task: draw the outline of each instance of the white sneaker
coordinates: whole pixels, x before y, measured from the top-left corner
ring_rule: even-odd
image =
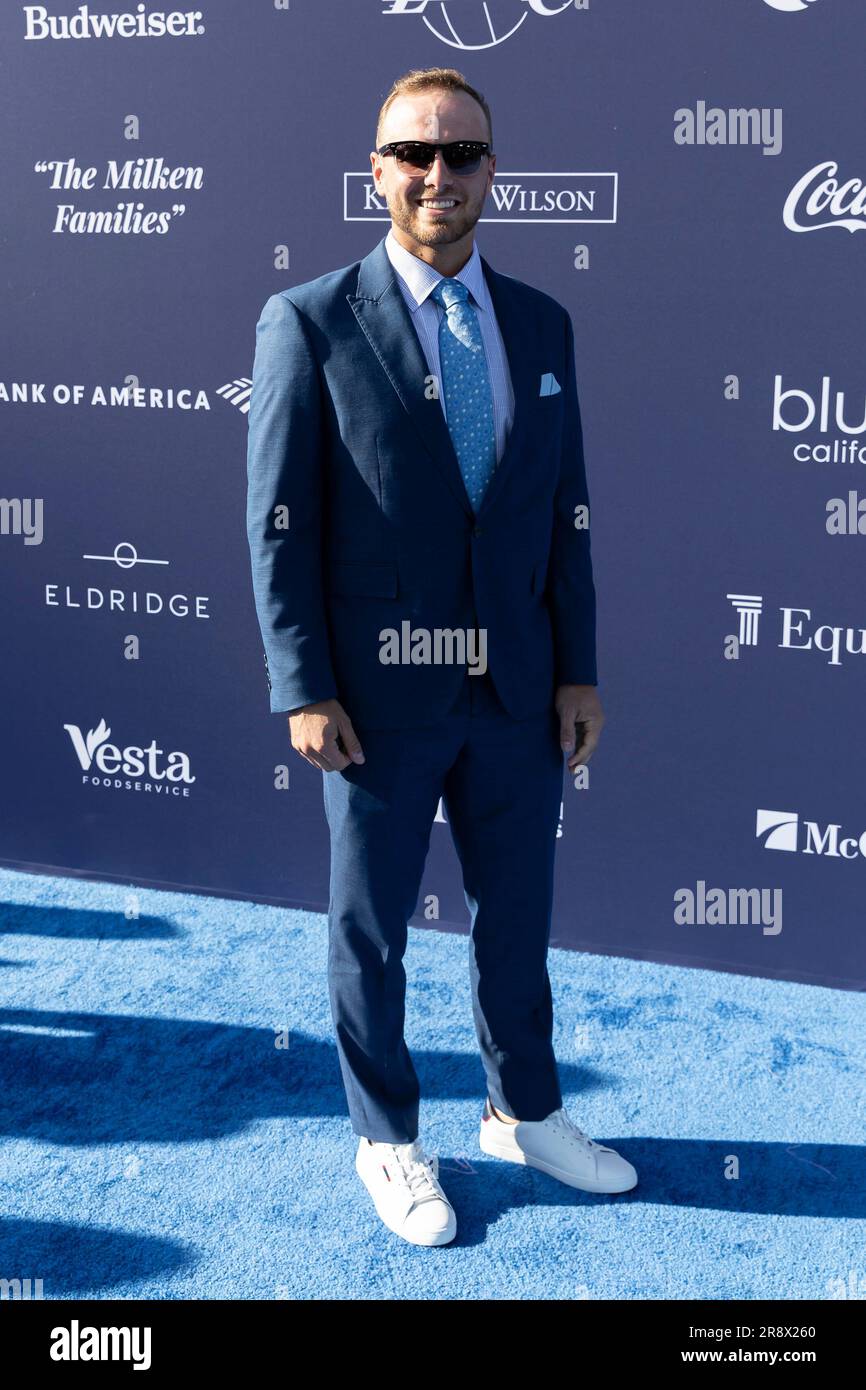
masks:
[[[356,1155],[356,1170],[371,1196],[381,1219],[390,1230],[413,1244],[428,1246],[445,1245],[456,1236],[456,1215],[438,1180],[438,1156],[425,1156],[419,1137],[412,1143],[392,1144],[361,1138]]]
[[[562,1107],[541,1121],[509,1123],[502,1121],[494,1114],[488,1096],[480,1126],[479,1143],[483,1152],[514,1162],[538,1168],[570,1186],[594,1193],[619,1193],[632,1189],[638,1182],[636,1169],[613,1149],[598,1144],[587,1136],[570,1118]]]

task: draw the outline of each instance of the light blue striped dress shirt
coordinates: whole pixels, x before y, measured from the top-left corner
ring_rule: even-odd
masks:
[[[477,244],[473,243],[470,259],[453,278],[466,284],[479,321],[492,390],[497,462],[501,460],[513,419],[514,396],[506,352],[484,276]],[[445,311],[429,294],[443,275],[403,247],[389,230],[385,240],[386,251],[397,276],[397,281],[409,310],[431,375],[441,382],[439,352],[439,325]],[[447,412],[444,392],[440,390],[440,402],[447,421]]]

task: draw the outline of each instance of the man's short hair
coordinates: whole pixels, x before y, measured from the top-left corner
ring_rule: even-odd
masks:
[[[454,68],[433,67],[425,69],[412,69],[396,80],[387,95],[379,111],[376,128],[375,145],[377,150],[381,142],[380,134],[386,113],[393,101],[402,96],[412,95],[433,89],[463,91],[477,102],[484,112],[488,128],[488,143],[492,146],[492,118],[489,106],[482,94],[467,82],[464,76]]]

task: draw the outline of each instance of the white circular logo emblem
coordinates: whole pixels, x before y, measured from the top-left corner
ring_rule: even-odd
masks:
[[[765,0],[766,4],[779,11],[790,12],[805,10],[815,0]]]
[[[421,16],[425,25],[442,43],[466,51],[474,51],[496,46],[511,37],[524,23],[530,12],[547,18],[573,7],[573,0],[550,4],[545,0],[478,0],[472,7],[463,0],[386,0],[388,14],[413,14]]]

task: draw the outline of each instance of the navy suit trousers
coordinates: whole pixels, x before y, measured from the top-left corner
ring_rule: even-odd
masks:
[[[374,1141],[405,1143],[418,1137],[420,1084],[404,1039],[407,925],[416,908],[433,822],[441,796],[460,862],[471,923],[469,962],[474,1020],[490,1098],[499,1111],[522,1120],[540,1120],[563,1104],[552,1043],[553,1004],[546,962],[551,920],[555,848],[564,767],[555,708],[517,721],[506,712],[488,675],[467,675],[451,712],[436,723],[398,730],[356,728],[367,762],[323,775],[324,801],[331,841],[328,983],[339,1060],[353,1131]]]

